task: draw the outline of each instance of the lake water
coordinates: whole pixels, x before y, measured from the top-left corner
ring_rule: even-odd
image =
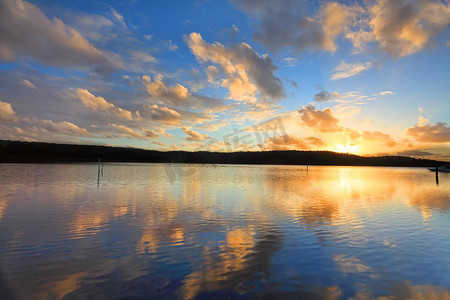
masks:
[[[243,298],[308,299],[361,299],[387,297],[434,299],[450,299],[450,174],[440,174],[437,183],[435,174],[423,168],[349,167],[309,167],[308,173],[305,166],[180,165],[164,164],[121,164],[105,163],[102,175],[97,173],[97,164],[0,164],[0,297],[18,299],[114,299],[118,298],[169,299]]]

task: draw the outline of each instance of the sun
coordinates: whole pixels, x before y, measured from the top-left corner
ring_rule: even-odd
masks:
[[[335,148],[335,149],[332,150],[340,153],[359,154],[360,152],[360,146],[348,143],[347,145],[337,144]]]

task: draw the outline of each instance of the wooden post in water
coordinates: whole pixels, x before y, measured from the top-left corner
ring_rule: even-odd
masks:
[[[100,170],[101,166],[101,160],[99,156],[98,161],[98,177],[97,184],[99,184],[100,174],[101,168]]]
[[[435,167],[436,185],[439,185],[439,180],[438,171],[438,167]]]

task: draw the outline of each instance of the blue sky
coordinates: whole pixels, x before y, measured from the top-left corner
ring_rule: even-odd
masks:
[[[5,0],[0,3],[0,139],[111,145],[163,150],[257,151],[262,150],[329,150],[367,155],[394,154],[450,160],[450,148],[450,4],[446,1],[396,1],[392,0],[321,2],[280,0],[272,1],[241,0],[225,1],[39,1]]]

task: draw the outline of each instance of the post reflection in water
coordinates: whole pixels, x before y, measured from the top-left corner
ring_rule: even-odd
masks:
[[[119,298],[123,297],[192,299],[205,297],[226,298],[240,297],[311,298],[325,299],[394,297],[405,298],[450,298],[450,241],[447,236],[450,229],[450,174],[441,174],[439,184],[434,174],[423,169],[359,167],[315,167],[306,172],[305,166],[253,166],[223,165],[212,168],[201,165],[177,165],[180,171],[167,177],[167,166],[160,164],[109,164],[107,170],[101,177],[95,164],[63,165],[2,165],[0,200],[0,286],[14,298]]]

